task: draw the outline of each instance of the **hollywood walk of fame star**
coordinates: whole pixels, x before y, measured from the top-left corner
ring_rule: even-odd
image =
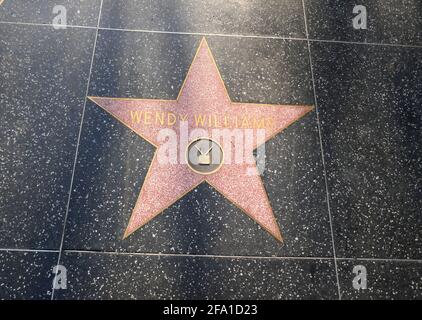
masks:
[[[283,240],[265,189],[255,163],[252,167],[254,174],[247,173],[250,164],[223,163],[219,169],[211,174],[204,174],[192,169],[187,163],[163,164],[157,160],[157,154],[163,146],[163,142],[157,138],[161,129],[168,128],[169,123],[165,122],[162,118],[157,121],[153,121],[153,114],[172,114],[186,119],[187,115],[199,114],[208,115],[228,115],[228,119],[237,119],[245,115],[255,119],[272,118],[271,125],[265,129],[265,142],[313,109],[313,106],[255,104],[251,103],[232,103],[205,38],[203,38],[198,49],[176,100],[137,99],[123,98],[88,97],[95,103],[143,138],[155,146],[156,150],[139,195],[124,235],[124,239],[137,230],[196,187],[201,183],[206,182],[227,198],[279,241]],[[244,152],[251,155],[259,145],[253,142]],[[206,121],[201,124],[206,131],[211,137],[211,128]],[[134,121],[134,114],[139,115],[143,113],[145,121]],[[195,121],[187,121],[190,129],[195,128]],[[180,128],[174,125],[174,130],[180,135]]]

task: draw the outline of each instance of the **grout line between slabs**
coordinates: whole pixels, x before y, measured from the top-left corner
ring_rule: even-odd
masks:
[[[62,234],[57,263],[57,265],[60,265],[61,257],[63,251],[63,247],[67,221],[71,198],[73,186],[75,172],[77,161],[80,142],[82,131],[85,112],[91,76],[94,60],[97,42],[98,36],[101,17],[101,13],[103,4],[103,0],[101,0],[97,22],[97,26],[95,36],[92,53],[86,88],[85,95],[85,99],[82,111],[78,135],[72,172],[69,190],[67,203],[66,207],[66,211],[63,224]],[[53,300],[55,291],[54,287],[52,287],[51,301]]]
[[[333,261],[334,257],[322,257],[292,256],[259,256],[229,255],[207,254],[170,253],[140,252],[107,251],[91,250],[69,249],[63,249],[61,253],[94,254],[132,256],[138,256],[179,257],[201,258],[242,259],[256,259],[263,260],[267,259],[274,260],[312,260]],[[356,261],[379,262],[411,263],[422,263],[422,259],[378,258],[352,257],[336,257],[336,261]],[[61,250],[43,249],[10,248],[0,248],[0,252],[18,252],[41,253],[59,253]]]
[[[59,253],[59,250],[41,249],[29,249],[11,248],[0,248],[0,252],[25,252],[42,253]]]
[[[267,259],[274,260],[313,260],[332,261],[336,260],[347,261],[392,262],[397,262],[404,263],[408,262],[413,263],[422,263],[422,259],[405,259],[383,258],[369,258],[359,257],[355,258],[321,257],[291,256],[262,256],[226,255],[204,254],[171,253],[138,252],[125,252],[105,251],[85,250],[70,249],[66,250],[62,250],[66,253],[95,254],[115,255],[136,256],[155,256],[164,257],[168,256],[172,257],[209,258],[243,259],[256,259],[263,260]]]
[[[327,209],[328,213],[331,232],[331,238],[335,269],[337,284],[338,295],[338,299],[341,300],[341,290],[340,285],[338,268],[336,256],[336,252],[334,236],[333,225],[331,210],[330,202],[330,198],[326,168],[324,152],[322,141],[322,136],[318,105],[316,92],[315,79],[314,75],[312,58],[311,53],[311,47],[309,39],[307,41],[309,60],[313,91],[315,107],[319,137],[320,148],[322,161],[325,184],[327,204]],[[305,27],[306,37],[309,37],[307,21],[306,9],[304,0],[302,0]]]
[[[294,37],[263,35],[230,34],[214,33],[192,32],[166,31],[157,30],[137,29],[114,28],[108,27],[101,27],[74,25],[66,25],[61,27],[71,28],[92,29],[127,32],[151,33],[162,34],[187,35],[200,36],[208,36],[244,38],[270,39],[277,40],[309,41],[319,43],[348,44],[358,45],[377,46],[399,47],[408,48],[417,48],[422,49],[422,45],[402,44],[369,42],[347,41],[340,40],[318,39]],[[38,23],[16,22],[0,21],[0,24],[22,25],[37,26],[54,27],[54,24]]]

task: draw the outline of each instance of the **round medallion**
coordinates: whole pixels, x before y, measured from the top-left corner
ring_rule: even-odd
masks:
[[[190,169],[197,173],[207,175],[217,172],[223,164],[224,156],[223,150],[221,146],[215,141],[209,138],[199,138],[194,140],[188,145],[186,155],[187,159],[187,163]]]

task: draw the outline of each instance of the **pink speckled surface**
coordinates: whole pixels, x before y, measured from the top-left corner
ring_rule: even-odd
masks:
[[[197,52],[177,100],[123,99],[115,98],[89,97],[94,102],[141,136],[156,146],[157,150],[141,190],[126,231],[125,236],[129,235],[145,224],[170,206],[200,183],[206,181],[241,209],[250,217],[277,239],[281,241],[282,237],[276,221],[260,176],[256,175],[250,175],[250,170],[257,172],[255,164],[243,164],[225,163],[217,173],[206,176],[193,172],[185,163],[171,164],[163,164],[156,160],[162,144],[156,137],[161,129],[170,128],[167,124],[162,125],[153,121],[150,125],[142,122],[138,124],[132,124],[131,112],[170,112],[179,117],[187,117],[189,131],[197,128],[193,115],[225,115],[230,119],[247,117],[260,119],[263,117],[272,119],[272,126],[264,131],[266,141],[314,108],[310,106],[267,105],[240,103],[232,103],[220,75],[206,41],[203,39]],[[244,153],[250,157],[257,146],[257,130],[252,130],[255,143],[245,144]],[[213,127],[206,123],[201,128],[205,129],[211,138]],[[178,122],[170,127],[180,136],[180,128]],[[222,141],[217,142],[223,145]]]

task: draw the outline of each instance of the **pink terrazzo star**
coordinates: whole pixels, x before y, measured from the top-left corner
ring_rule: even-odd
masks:
[[[205,181],[226,197],[278,240],[282,242],[282,236],[276,221],[256,165],[244,163],[238,164],[227,161],[214,173],[206,175],[195,172],[182,160],[172,164],[159,162],[157,156],[165,143],[159,136],[160,130],[171,128],[180,136],[181,132],[180,125],[174,120],[186,121],[189,131],[201,127],[211,138],[212,130],[218,127],[248,129],[253,131],[254,143],[246,144],[244,152],[247,156],[252,156],[253,150],[258,147],[257,130],[252,129],[252,120],[270,119],[271,126],[265,127],[265,142],[314,108],[310,106],[278,105],[268,105],[248,103],[232,103],[228,94],[205,38],[202,40],[179,94],[176,100],[131,99],[123,98],[89,97],[88,98],[156,147],[156,151],[123,238],[125,238],[147,223],[201,183]],[[186,149],[186,145],[178,144],[180,155]],[[197,123],[198,114],[209,120]],[[241,122],[246,116],[250,121]],[[195,138],[190,137],[189,142]],[[216,141],[222,145],[221,141]]]

